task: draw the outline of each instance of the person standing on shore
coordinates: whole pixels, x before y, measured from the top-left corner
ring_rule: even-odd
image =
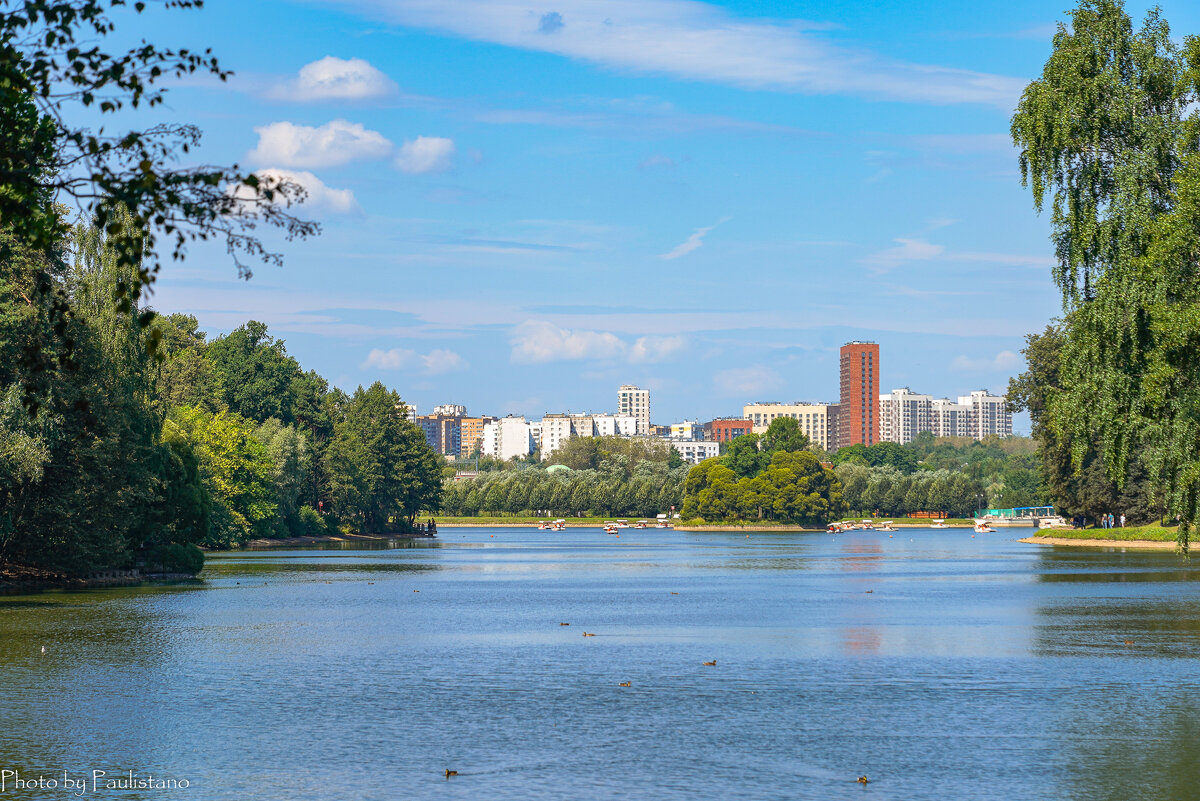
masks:
[[[1126,526],[1126,516],[1123,512],[1120,517],[1120,527],[1123,528]]]

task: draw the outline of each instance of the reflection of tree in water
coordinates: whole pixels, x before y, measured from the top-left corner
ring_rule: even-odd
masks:
[[[1040,656],[1086,655],[1091,656],[1200,657],[1200,600],[1191,600],[1174,585],[1200,580],[1200,570],[1167,553],[1086,551],[1071,553],[1048,549],[1039,556],[1036,575],[1038,583],[1050,585],[1075,584],[1079,587],[1054,587],[1036,607],[1037,620],[1034,625],[1033,651]]]
[[[1184,801],[1200,795],[1200,760],[1196,759],[1195,744],[1200,733],[1200,704],[1185,691],[1165,687],[1153,693],[1145,693],[1133,688],[1126,694],[1112,693],[1100,704],[1080,704],[1071,710],[1075,719],[1068,721],[1069,733],[1062,740],[1066,773],[1056,797],[1095,801]]]

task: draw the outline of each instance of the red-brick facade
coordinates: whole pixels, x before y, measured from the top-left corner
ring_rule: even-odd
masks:
[[[716,419],[704,424],[704,437],[706,441],[727,442],[739,436],[751,433],[753,426],[752,421],[745,419]]]
[[[879,391],[879,344],[868,342],[850,342],[841,347],[840,354],[840,398],[838,420],[838,437],[837,448],[849,446],[860,443],[869,447],[879,441],[878,399]]]

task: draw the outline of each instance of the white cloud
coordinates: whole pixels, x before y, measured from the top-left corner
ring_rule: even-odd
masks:
[[[687,341],[681,336],[645,336],[637,339],[630,348],[628,356],[630,363],[650,363],[662,361],[684,349]]]
[[[944,246],[929,243],[921,240],[901,238],[896,238],[897,246],[870,255],[862,261],[882,272],[912,261],[922,261],[931,259],[941,255],[945,250]]]
[[[566,329],[544,320],[529,320],[516,327],[510,339],[512,346],[511,360],[517,363],[539,363],[570,360],[619,360],[631,363],[650,363],[663,361],[683,350],[687,344],[683,336],[641,336],[631,344],[610,332],[580,329]]]
[[[276,168],[266,168],[255,171],[255,175],[263,182],[262,189],[281,182],[295,183],[304,189],[306,196],[301,203],[302,211],[318,215],[336,215],[361,214],[362,210],[351,190],[330,188],[311,172],[287,170]],[[247,202],[256,200],[254,191],[243,185],[235,189],[232,195]]]
[[[712,225],[696,229],[688,238],[668,252],[660,255],[659,258],[665,260],[672,260],[686,255],[699,248],[703,244],[704,238],[708,233],[723,222],[729,218],[723,218]]]
[[[327,56],[301,68],[296,78],[283,82],[272,89],[268,94],[276,99],[305,102],[328,100],[361,100],[382,97],[395,93],[399,87],[382,72],[363,59],[354,58],[348,59]]]
[[[415,140],[407,140],[401,147],[396,159],[395,164],[401,171],[412,174],[439,172],[449,169],[456,149],[453,140],[447,138],[418,136]]]
[[[553,13],[533,9],[522,0],[461,0],[451,3],[428,0],[334,0],[368,16],[393,23],[455,34],[469,39],[561,55],[620,69],[750,88],[825,94],[849,94],[882,99],[935,103],[981,103],[1011,111],[1027,80],[1020,78],[892,60],[870,52],[842,47],[819,33],[826,26],[796,20],[774,21],[741,18],[718,6],[693,0],[557,0]]]
[[[749,367],[732,368],[717,372],[713,377],[714,387],[718,393],[728,396],[738,396],[748,400],[750,396],[779,388],[783,382],[779,374],[771,368],[761,365],[754,365]]]
[[[410,349],[394,348],[389,350],[372,349],[364,362],[360,365],[360,369],[376,368],[382,370],[395,370],[414,368],[426,375],[434,375],[465,370],[469,365],[457,352],[443,349],[435,349],[427,354],[422,354]]]
[[[381,134],[342,119],[337,119],[318,127],[309,127],[286,122],[277,122],[253,129],[259,136],[258,146],[247,155],[249,160],[262,164],[275,164],[290,167],[326,167],[343,165],[353,160],[383,158],[392,151],[392,143]]]
[[[1000,352],[993,358],[972,359],[964,355],[957,356],[951,363],[951,369],[962,372],[1012,372],[1019,368],[1022,363],[1022,357],[1014,352],[1005,350]]]

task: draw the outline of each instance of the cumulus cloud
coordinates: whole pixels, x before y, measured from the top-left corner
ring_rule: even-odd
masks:
[[[298,185],[305,191],[305,197],[301,203],[304,212],[319,215],[340,215],[361,214],[362,210],[350,189],[335,189],[328,186],[311,172],[287,170],[276,168],[265,168],[256,171],[255,175],[261,180],[263,189],[284,181]],[[240,185],[232,192],[233,196],[247,203],[260,202],[254,191],[248,187]]]
[[[723,222],[729,218],[723,218],[712,225],[696,229],[687,239],[668,252],[660,255],[659,258],[665,260],[672,260],[686,255],[699,248],[703,243],[705,236],[712,230]]]
[[[295,78],[278,84],[268,94],[276,99],[305,102],[328,100],[362,100],[387,96],[397,91],[397,85],[382,72],[363,59],[354,58],[348,59],[327,56],[301,68]]]
[[[417,174],[445,171],[451,167],[452,159],[456,149],[453,140],[448,138],[419,136],[414,140],[405,141],[401,147],[395,162],[397,168],[406,173]]]
[[[249,159],[257,163],[281,165],[287,167],[326,167],[342,165],[354,160],[382,158],[392,151],[392,143],[381,134],[356,123],[351,123],[343,119],[337,119],[318,127],[301,126],[288,122],[277,122],[253,129],[259,136],[258,146],[247,155]]]
[[[783,383],[781,376],[771,368],[761,365],[755,365],[747,367],[732,368],[716,372],[713,377],[714,388],[721,395],[745,397],[779,388]]]
[[[951,363],[951,369],[962,372],[1010,372],[1016,370],[1022,364],[1022,359],[1018,354],[1004,349],[993,358],[972,359],[964,355],[957,356]]]
[[[362,369],[374,368],[384,370],[414,369],[426,375],[436,375],[465,370],[469,365],[458,353],[444,349],[435,349],[426,354],[422,354],[410,349],[394,348],[388,350],[372,349],[360,367]]]
[[[863,96],[871,98],[940,104],[983,103],[1011,113],[1027,79],[891,59],[863,48],[846,47],[823,33],[827,25],[796,20],[774,21],[742,17],[718,5],[690,0],[558,0],[555,11],[533,10],[524,0],[461,0],[451,3],[423,0],[333,0],[377,20],[457,35],[469,39],[559,55],[619,69],[756,89]]]
[[[513,331],[510,340],[512,347],[511,360],[517,363],[539,363],[570,360],[620,360],[632,363],[651,363],[665,360],[683,350],[687,342],[680,336],[643,336],[630,343],[610,332],[563,328],[547,321],[529,320],[516,327]]]

